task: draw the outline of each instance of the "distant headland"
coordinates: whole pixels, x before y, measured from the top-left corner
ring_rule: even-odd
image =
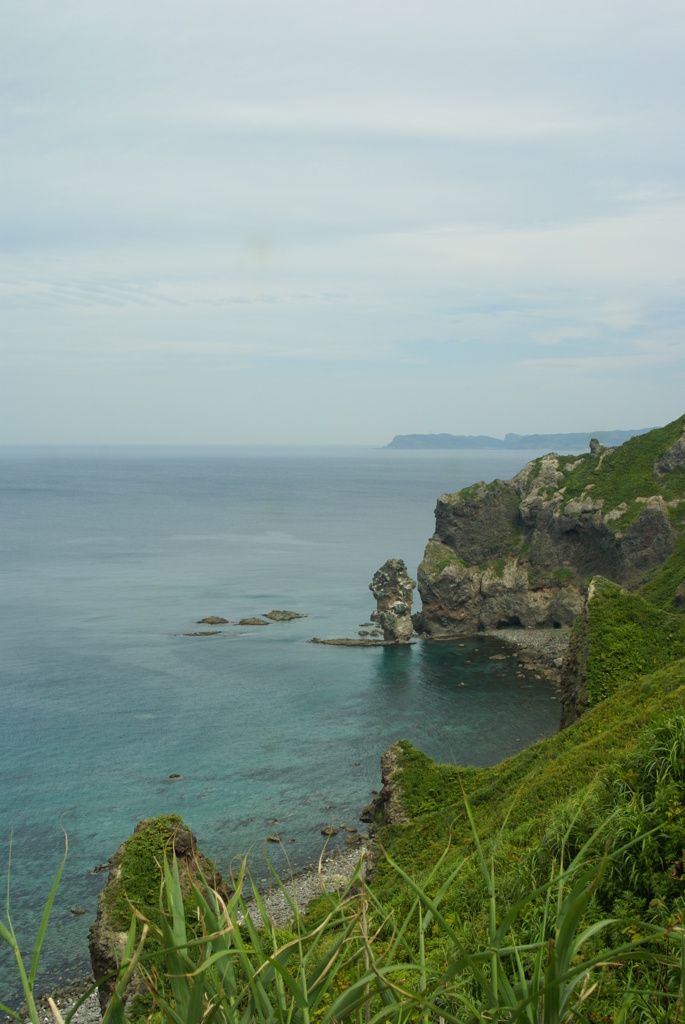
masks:
[[[647,433],[651,428],[643,429],[521,435],[513,433],[506,433],[503,439],[482,435],[456,435],[445,433],[396,435],[385,448],[405,450],[456,449],[474,449],[528,450],[544,448],[561,454],[568,451],[587,449],[590,438],[596,438],[604,447],[618,447],[634,436]]]

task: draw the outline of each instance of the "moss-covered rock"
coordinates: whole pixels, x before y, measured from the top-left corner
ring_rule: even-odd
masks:
[[[207,885],[227,897],[231,891],[213,864],[198,848],[196,839],[179,815],[172,814],[141,821],[132,834],[119,848],[111,859],[107,884],[99,895],[96,921],[90,930],[89,945],[93,974],[96,980],[116,970],[121,961],[128,931],[135,909],[146,917],[156,921],[160,911],[160,891],[164,858],[170,860],[176,855],[183,892],[188,892],[192,883]],[[138,976],[127,987],[124,1000],[127,1011],[144,1000],[144,987]],[[111,980],[100,985],[99,996],[103,1014],[114,990],[115,981]]]

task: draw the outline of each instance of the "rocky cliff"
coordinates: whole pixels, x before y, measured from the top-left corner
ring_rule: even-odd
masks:
[[[476,484],[455,494],[442,495],[435,510],[436,528],[418,570],[418,587],[423,607],[414,619],[417,630],[437,638],[513,626],[541,628],[571,625],[584,609],[589,582],[597,574],[631,589],[641,587],[672,554],[685,530],[685,420],[684,416],[665,427],[631,439],[619,448],[606,449],[593,440],[588,454],[579,457],[551,454],[527,464],[513,480]],[[681,580],[674,579],[674,605]]]

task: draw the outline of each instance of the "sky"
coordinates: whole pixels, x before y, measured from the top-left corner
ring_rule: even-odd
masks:
[[[543,0],[338,0],[3,0],[0,20],[0,443],[385,444],[398,432],[521,433],[640,428],[664,424],[685,412],[685,7],[680,0]]]

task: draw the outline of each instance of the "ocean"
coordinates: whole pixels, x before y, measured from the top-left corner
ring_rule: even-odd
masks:
[[[559,707],[548,684],[515,675],[515,660],[491,661],[497,643],[480,637],[452,643],[419,642],[410,647],[361,649],[311,645],[310,638],[354,637],[375,606],[367,584],[388,557],[403,557],[413,577],[432,529],[436,497],[482,479],[509,478],[540,451],[393,451],[369,447],[285,447],[127,448],[102,447],[0,448],[0,884],[5,892],[11,839],[11,916],[24,951],[29,952],[63,849],[62,826],[69,836],[69,856],[52,914],[37,986],[42,992],[89,972],[87,934],[106,873],[93,873],[145,817],[178,811],[196,834],[202,849],[223,871],[249,852],[254,877],[267,877],[262,847],[275,829],[284,841],[267,852],[278,870],[296,869],[318,857],[326,825],[358,825],[358,815],[380,784],[379,755],[402,737],[440,761],[474,765],[493,764],[558,729]],[[13,960],[6,948],[0,950],[0,1001],[14,1005],[19,995]],[[261,627],[238,627],[237,620],[274,609],[294,610],[307,617]],[[196,621],[211,614],[231,620],[228,626],[202,627]],[[214,636],[187,635],[212,628],[222,630]]]

